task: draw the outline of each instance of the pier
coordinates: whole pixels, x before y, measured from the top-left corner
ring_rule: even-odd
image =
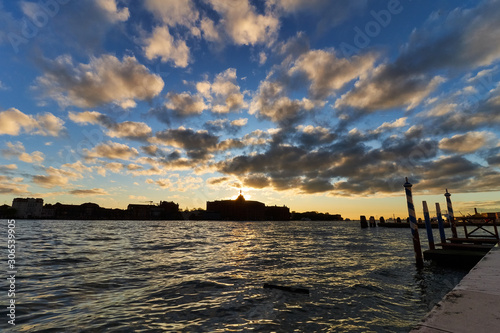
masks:
[[[411,332],[414,333],[426,333],[449,332],[453,333],[484,332],[497,332],[500,326],[500,248],[498,244],[490,250],[470,272],[465,276],[463,280],[436,305]]]

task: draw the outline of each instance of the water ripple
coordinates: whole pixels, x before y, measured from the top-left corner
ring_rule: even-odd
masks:
[[[16,225],[19,245],[19,258],[16,329],[20,332],[238,332],[246,331],[265,332],[406,332],[448,291],[456,285],[465,273],[429,266],[419,271],[414,267],[411,240],[408,230],[390,229],[360,229],[357,223],[337,222],[289,222],[129,221],[18,221]],[[262,288],[265,283],[310,289],[308,294],[297,294],[283,290]]]

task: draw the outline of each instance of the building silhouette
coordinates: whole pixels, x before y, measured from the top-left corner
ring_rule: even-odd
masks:
[[[129,219],[136,220],[170,220],[183,219],[179,210],[179,205],[173,202],[160,201],[160,205],[129,204],[127,208],[128,215]]]
[[[31,218],[40,218],[42,215],[43,203],[43,199],[39,198],[13,198],[12,208],[16,210],[16,217],[24,219]]]
[[[281,207],[275,206],[268,207],[263,203],[258,201],[246,200],[240,190],[240,195],[234,200],[227,200],[207,201],[206,212],[206,218],[214,220],[254,221],[275,220],[290,220],[290,213],[289,208],[285,206]]]

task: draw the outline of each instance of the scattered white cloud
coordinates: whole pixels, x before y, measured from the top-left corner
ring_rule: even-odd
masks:
[[[202,113],[208,107],[203,100],[201,96],[191,94],[186,92],[178,94],[177,93],[169,92],[167,95],[168,101],[165,105],[167,109],[171,110],[179,116],[185,116],[198,115]]]
[[[188,28],[192,28],[198,19],[199,13],[191,0],[177,1],[179,0],[145,0],[144,5],[158,20],[167,25],[173,27],[177,25],[184,26]]]
[[[85,157],[89,159],[96,158],[119,159],[124,160],[128,160],[137,156],[138,154],[137,149],[128,146],[124,144],[123,144],[110,141],[99,144],[91,150],[84,149],[84,153]]]
[[[6,143],[7,148],[0,150],[2,156],[8,159],[15,157],[22,161],[27,163],[40,164],[44,161],[45,157],[43,153],[39,151],[35,151],[31,153],[26,153],[23,143],[19,141],[15,143],[9,142]]]
[[[38,185],[45,188],[62,187],[67,186],[70,180],[76,180],[84,178],[80,173],[69,170],[58,169],[53,167],[45,168],[46,175],[36,175],[32,177],[33,182]]]
[[[72,112],[68,113],[69,118],[74,122],[80,124],[97,124],[108,129],[106,135],[113,138],[124,138],[144,140],[152,135],[152,129],[146,124],[142,122],[124,121],[126,122],[117,123],[105,115],[95,111],[85,111],[80,113]]]
[[[150,100],[159,94],[163,88],[165,82],[157,75],[152,73],[143,65],[139,63],[135,57],[126,56],[120,61],[116,56],[105,54],[99,57],[91,57],[89,64],[74,64],[72,57],[68,55],[59,56],[55,60],[43,59],[43,66],[44,74],[36,79],[34,88],[40,91],[44,97],[48,97],[54,100],[62,107],[66,107],[72,105],[83,108],[99,106],[110,103],[126,108],[135,106],[135,100]]]
[[[144,41],[144,45],[143,50],[147,59],[152,60],[158,58],[160,58],[162,62],[173,62],[174,66],[183,68],[188,66],[190,55],[189,49],[185,41],[180,39],[174,40],[174,38],[171,34],[167,26],[162,26],[158,27],[155,27],[150,37],[146,38]]]
[[[0,135],[4,134],[16,136],[22,133],[32,134],[46,136],[60,136],[65,130],[64,121],[50,113],[39,114],[34,117],[26,114],[15,108],[11,108],[4,111],[0,111]]]
[[[208,0],[214,10],[218,12],[221,17],[220,24],[225,32],[235,44],[242,45],[268,44],[273,42],[277,36],[280,25],[279,18],[275,16],[273,12],[269,11],[264,14],[259,14],[254,6],[250,4],[249,0],[235,0],[231,1],[219,0]]]

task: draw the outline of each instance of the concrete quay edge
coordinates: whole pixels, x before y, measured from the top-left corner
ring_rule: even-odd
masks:
[[[447,294],[422,320],[410,333],[435,333],[439,332],[458,333],[466,333],[473,332],[477,333],[486,332],[500,332],[500,248],[498,243],[494,248],[487,253],[471,270],[454,289]]]

